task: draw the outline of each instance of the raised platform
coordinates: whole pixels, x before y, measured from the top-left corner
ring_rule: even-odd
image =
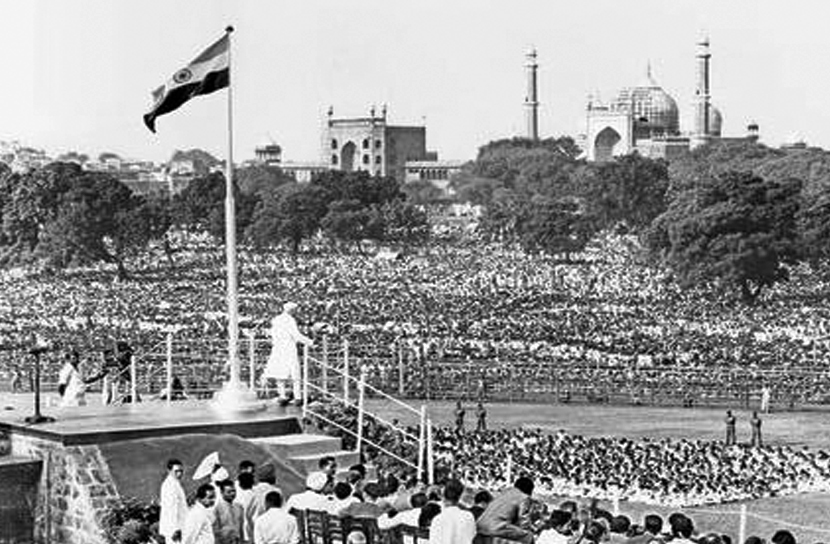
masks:
[[[239,414],[224,414],[217,412],[209,401],[180,401],[169,404],[162,402],[139,403],[135,405],[111,406],[93,405],[75,408],[48,407],[43,410],[45,414],[55,418],[54,422],[32,425],[26,424],[23,418],[31,413],[31,409],[24,403],[17,403],[12,410],[0,411],[0,431],[49,440],[68,446],[99,444],[147,438],[160,438],[190,434],[231,434],[246,438],[253,438],[291,434],[302,432],[299,408],[283,407],[272,404],[262,411]]]

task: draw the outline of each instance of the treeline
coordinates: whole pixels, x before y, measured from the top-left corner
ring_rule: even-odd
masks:
[[[0,162],[0,266],[37,263],[51,269],[101,262],[115,264],[119,277],[126,277],[128,259],[144,251],[152,241],[161,242],[172,263],[172,254],[167,235],[172,227],[206,230],[221,244],[224,239],[225,177],[214,172],[196,178],[172,200],[162,196],[145,197],[133,194],[128,187],[108,173],[84,171],[78,164],[57,162],[25,173],[13,173]],[[275,167],[253,166],[236,171],[234,180],[238,234],[242,242],[264,247],[287,243],[296,251],[304,240],[321,234],[336,244],[360,250],[365,239],[400,246],[423,244],[428,239],[429,231],[426,212],[409,201],[394,178],[372,177],[365,173],[328,172],[309,183],[298,184]]]
[[[830,242],[830,153],[821,149],[781,150],[748,141],[717,142],[704,146],[671,164],[633,154],[604,163],[588,163],[578,158],[579,151],[569,137],[534,142],[526,139],[499,140],[484,146],[453,184],[460,198],[483,205],[482,233],[492,239],[518,244],[527,250],[561,255],[566,259],[581,249],[600,231],[613,228],[638,235],[651,259],[670,268],[681,284],[737,292],[746,301],[754,301],[764,288],[786,279],[791,266],[805,263],[817,269],[826,265]]]

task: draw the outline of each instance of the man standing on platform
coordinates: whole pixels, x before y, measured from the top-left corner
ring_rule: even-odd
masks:
[[[297,351],[297,344],[301,343],[310,347],[314,342],[300,332],[295,319],[293,315],[297,308],[296,303],[288,302],[283,305],[283,312],[274,318],[271,323],[272,350],[262,378],[276,380],[279,400],[287,403],[286,382],[291,382],[295,402],[299,403],[301,399],[300,381],[301,377],[300,364]]]
[[[160,497],[160,509],[159,534],[165,538],[165,544],[181,541],[184,522],[188,510],[186,496],[181,484],[181,478],[183,474],[183,466],[180,460],[172,459],[167,464],[168,474],[161,486]]]
[[[209,484],[203,484],[197,489],[195,502],[187,514],[182,532],[182,544],[215,544],[215,540],[213,526],[213,514],[212,510],[216,501],[216,495],[214,485]]]
[[[731,410],[727,410],[725,419],[726,429],[726,438],[725,442],[726,446],[736,445],[736,419],[732,413]]]
[[[757,412],[753,412],[752,417],[750,421],[751,429],[751,445],[754,447],[762,447],[762,440],[761,431],[762,421]]]

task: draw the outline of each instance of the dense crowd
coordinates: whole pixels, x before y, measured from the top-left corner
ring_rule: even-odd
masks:
[[[830,453],[781,445],[763,446],[727,445],[721,442],[683,439],[633,439],[609,437],[585,437],[560,431],[551,435],[538,430],[521,429],[461,432],[445,428],[436,430],[435,449],[436,463],[450,467],[472,485],[492,488],[504,483],[510,477],[507,471],[532,473],[539,482],[538,490],[548,495],[587,497],[609,500],[627,500],[644,503],[680,507],[711,504],[801,493],[830,491]]]
[[[167,541],[189,544],[298,544],[302,542],[385,543],[410,542],[413,536],[428,538],[429,544],[469,544],[481,542],[536,544],[731,544],[732,536],[719,532],[699,531],[690,517],[677,511],[664,519],[659,514],[647,514],[640,524],[625,515],[603,509],[596,500],[553,499],[545,479],[523,475],[511,481],[492,482],[484,488],[450,477],[428,486],[413,478],[405,479],[391,472],[371,477],[362,464],[341,472],[334,457],[321,457],[318,470],[307,475],[304,490],[290,494],[282,489],[273,464],[258,466],[243,459],[234,478],[214,454],[192,472],[175,458],[167,462],[168,473],[159,491],[160,510],[157,523],[149,527],[145,522],[130,522],[134,542],[150,542],[154,531]],[[797,544],[792,533],[784,529],[772,534],[771,544]],[[198,486],[189,500],[181,484],[192,475]],[[763,539],[751,535],[743,544],[765,544]],[[524,435],[528,448],[539,437]],[[323,523],[315,517],[321,515],[328,519]]]
[[[771,386],[774,403],[822,402],[830,385],[827,336],[830,311],[823,302],[830,285],[807,270],[793,269],[790,281],[771,290],[755,306],[745,306],[702,289],[683,290],[663,271],[641,261],[635,241],[623,236],[609,235],[599,238],[571,264],[494,246],[434,247],[429,254],[392,259],[337,253],[318,247],[300,255],[240,249],[240,302],[244,328],[264,339],[267,323],[287,299],[298,303],[305,328],[321,345],[324,334],[334,346],[348,337],[351,357],[367,365],[372,383],[397,389],[398,358],[403,356],[407,394],[507,396],[534,392],[601,399],[616,395],[635,403],[659,397],[670,402],[680,388],[695,399],[756,397],[763,386]],[[0,275],[1,370],[24,372],[18,350],[30,345],[33,332],[78,350],[91,360],[117,340],[129,341],[136,353],[163,352],[164,332],[176,331],[176,346],[192,345],[189,350],[200,362],[221,360],[224,347],[224,281],[222,253],[209,238],[179,232],[175,267],[170,269],[162,255],[149,254],[133,264],[133,279],[118,284],[110,270],[85,269],[54,276],[29,276],[13,270]],[[215,365],[198,373],[220,376],[224,368]],[[57,375],[57,364],[48,365],[46,379]]]

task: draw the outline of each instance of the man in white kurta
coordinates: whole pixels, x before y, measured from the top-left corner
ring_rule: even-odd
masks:
[[[214,487],[210,484],[204,484],[197,489],[196,499],[193,505],[186,515],[182,535],[182,544],[215,544],[215,537],[213,528],[214,516],[212,511],[216,500],[216,495]]]
[[[283,312],[274,318],[271,323],[272,350],[263,375],[264,379],[273,379],[277,381],[278,396],[282,400],[287,400],[286,391],[286,383],[291,382],[295,401],[299,401],[301,397],[300,381],[301,377],[300,364],[297,349],[298,342],[311,347],[313,341],[300,332],[293,314],[297,307],[295,303],[289,302],[283,305]]]
[[[180,481],[183,473],[182,463],[177,460],[170,460],[167,465],[168,474],[161,486],[160,495],[160,509],[159,534],[164,537],[166,543],[175,542],[180,542],[185,518],[188,511],[186,496]]]
[[[269,492],[265,498],[267,510],[254,521],[253,537],[254,544],[299,544],[300,540],[299,529],[295,517],[289,513],[287,508],[282,508],[283,502],[279,492]]]

